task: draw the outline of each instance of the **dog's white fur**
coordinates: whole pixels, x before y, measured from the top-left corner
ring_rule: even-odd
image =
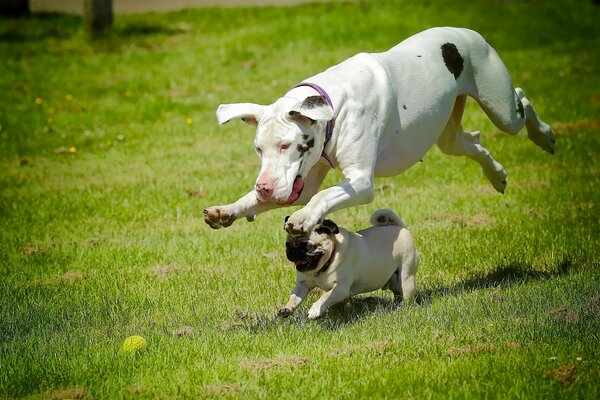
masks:
[[[297,272],[296,285],[291,294],[289,301],[278,314],[286,316],[294,312],[313,288],[317,287],[324,291],[322,295],[310,308],[307,318],[314,319],[323,315],[330,306],[357,294],[388,288],[407,303],[414,303],[416,288],[415,278],[419,262],[419,256],[411,234],[397,215],[389,209],[376,210],[371,217],[372,227],[356,232],[351,232],[339,227],[339,233],[330,235],[318,245],[326,251],[316,269],[317,271]],[[334,260],[325,271],[319,272],[320,268],[330,259]]]
[[[461,122],[467,96],[474,98],[497,127],[511,134],[516,134],[525,125],[530,139],[544,150],[554,153],[554,136],[550,126],[541,121],[521,89],[514,89],[508,71],[497,53],[476,31],[458,28],[433,28],[410,37],[385,53],[361,53],[305,81],[322,86],[332,99],[333,109],[323,101],[315,105],[314,98],[318,93],[310,87],[296,87],[269,106],[245,103],[222,105],[217,110],[218,122],[222,123],[237,118],[256,125],[255,145],[263,162],[256,183],[256,188],[232,204],[205,208],[204,213],[205,221],[213,228],[228,226],[241,216],[253,221],[255,216],[270,209],[291,204],[307,206],[295,212],[287,222],[286,231],[296,234],[310,232],[317,222],[333,211],[372,201],[374,196],[374,177],[400,174],[423,158],[426,152],[435,144],[446,154],[467,156],[479,163],[486,176],[498,192],[503,192],[506,185],[506,171],[479,142],[479,132],[464,132]],[[320,186],[330,167],[321,156],[323,149],[342,171],[346,179],[338,185],[319,191]],[[336,123],[332,138],[325,147],[325,124],[334,115]]]

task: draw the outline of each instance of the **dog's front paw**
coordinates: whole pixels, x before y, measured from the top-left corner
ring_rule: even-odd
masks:
[[[312,231],[318,220],[308,214],[303,212],[303,210],[299,210],[291,215],[287,220],[285,224],[284,228],[290,235],[295,236],[300,236],[311,231]]]
[[[308,315],[308,319],[310,320],[314,320],[320,317],[322,314],[320,307],[315,304],[313,304],[309,310]]]
[[[211,228],[216,229],[229,226],[236,220],[237,216],[229,207],[225,206],[215,206],[206,208],[203,211],[204,216],[204,220]]]
[[[285,308],[282,308],[277,311],[277,315],[280,317],[287,317],[293,314],[293,310],[289,308],[283,307]]]

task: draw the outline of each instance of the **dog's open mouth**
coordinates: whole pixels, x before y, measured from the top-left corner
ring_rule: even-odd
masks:
[[[287,204],[291,204],[295,202],[300,196],[302,192],[304,186],[304,182],[302,176],[298,175],[295,179],[293,183],[292,191],[288,199],[287,200]]]
[[[295,264],[296,271],[305,272],[312,270],[316,267],[318,263],[318,259],[316,260],[312,260],[306,259],[308,260],[296,260],[292,262]]]
[[[295,267],[298,271],[304,272],[312,270],[316,268],[323,254],[321,251],[309,252],[304,253],[300,251],[291,249],[286,249],[286,255],[291,262],[294,263]]]
[[[301,268],[307,265],[308,264],[307,261],[303,260],[298,260],[294,261],[296,268]]]

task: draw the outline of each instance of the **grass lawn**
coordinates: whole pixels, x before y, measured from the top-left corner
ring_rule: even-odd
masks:
[[[88,43],[78,18],[53,14],[0,22],[0,398],[415,398],[463,399],[495,398],[600,398],[600,24],[600,8],[589,1],[411,1],[407,0],[320,4],[289,7],[206,9],[119,16],[109,37]],[[482,132],[482,141],[509,173],[506,195],[496,193],[472,160],[446,156],[433,148],[423,161],[401,176],[377,180],[376,200],[371,204],[340,211],[330,217],[349,230],[365,227],[372,210],[391,207],[408,223],[422,256],[417,280],[420,306],[408,307],[393,304],[391,293],[378,291],[336,306],[321,320],[307,321],[307,304],[288,320],[275,318],[276,309],[286,302],[295,278],[294,266],[285,260],[283,219],[290,209],[261,214],[254,223],[239,221],[227,229],[213,231],[202,221],[202,207],[232,202],[252,187],[260,163],[252,148],[253,130],[240,122],[219,127],[213,114],[219,103],[244,102],[270,103],[295,83],[361,51],[384,51],[415,32],[437,25],[465,26],[480,31],[502,56],[516,84],[524,88],[542,118],[553,125],[557,134],[557,153],[551,157],[532,144],[523,132],[515,137],[497,131],[474,102],[468,104],[464,127]],[[129,335],[142,335],[149,343],[142,353],[123,354],[120,344]],[[342,177],[338,170],[329,174],[325,184],[333,185]]]

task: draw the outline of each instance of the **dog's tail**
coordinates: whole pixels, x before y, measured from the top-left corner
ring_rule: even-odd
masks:
[[[402,227],[406,227],[404,223],[400,217],[393,211],[389,209],[379,209],[374,212],[371,217],[370,221],[373,226],[398,225]]]

